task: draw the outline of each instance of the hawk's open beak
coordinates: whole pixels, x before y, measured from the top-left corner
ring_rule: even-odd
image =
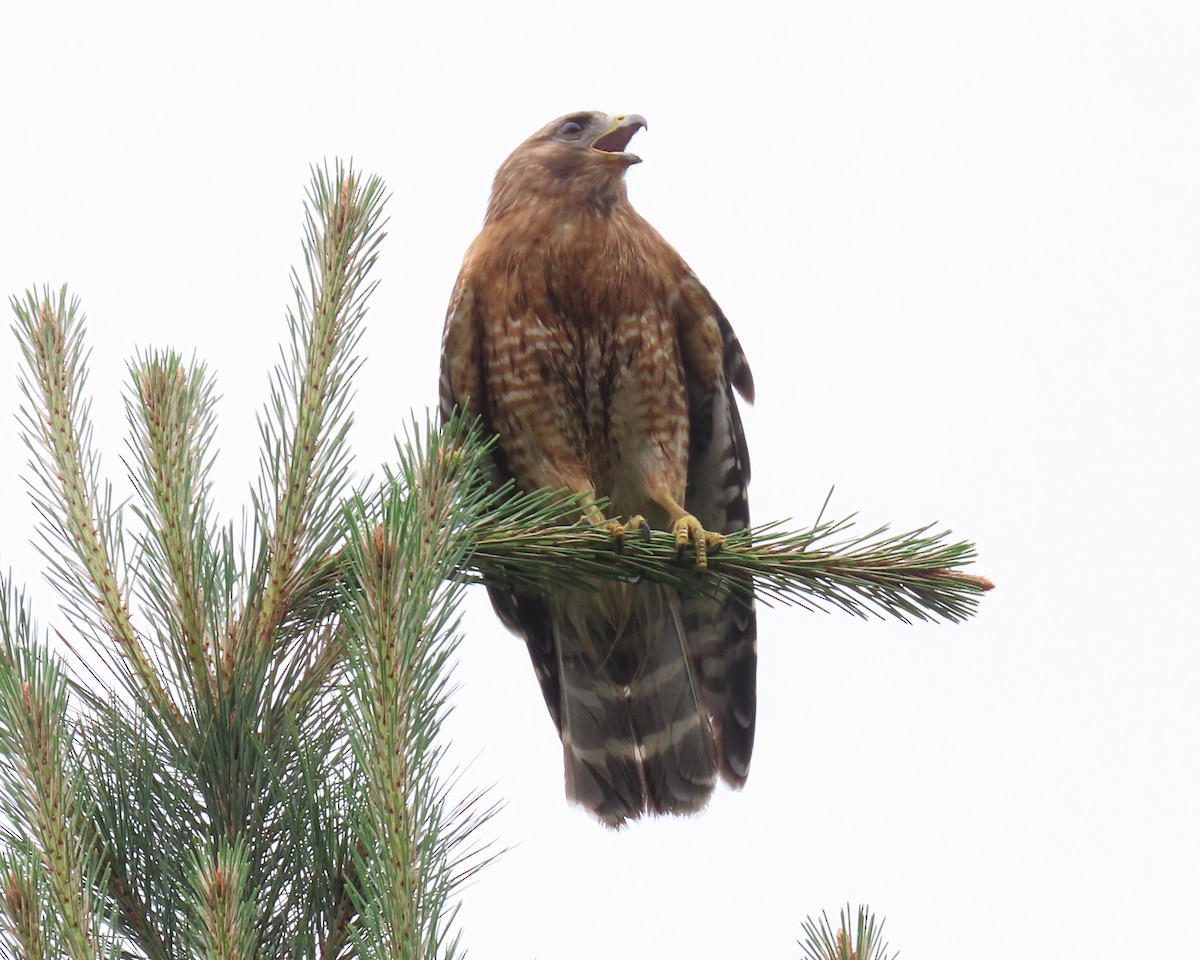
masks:
[[[636,114],[618,116],[614,118],[615,124],[611,129],[592,143],[591,148],[599,152],[622,158],[629,163],[640,163],[640,158],[633,154],[626,152],[626,148],[637,131],[648,126],[643,116]]]

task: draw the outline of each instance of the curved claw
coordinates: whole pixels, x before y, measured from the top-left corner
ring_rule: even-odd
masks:
[[[636,516],[630,520],[630,528],[636,524],[640,531],[643,542],[649,544],[652,538],[652,532],[649,524],[644,517]]]
[[[673,532],[675,539],[677,560],[682,560],[689,542],[693,544],[696,552],[696,570],[706,571],[708,554],[716,554],[720,549],[724,541],[724,535],[706,531],[698,519],[689,514],[685,514],[673,523]]]
[[[640,533],[642,540],[648,544],[651,539],[651,529],[644,517],[637,515],[624,524],[616,520],[606,522],[603,526],[612,535],[616,552],[621,554],[624,549],[628,535],[636,530]]]

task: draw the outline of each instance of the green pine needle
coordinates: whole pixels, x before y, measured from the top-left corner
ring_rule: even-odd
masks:
[[[807,917],[802,925],[807,939],[801,942],[805,960],[895,960],[899,953],[887,956],[888,944],[882,938],[884,921],[876,922],[874,914],[865,906],[858,906],[854,928],[850,924],[852,914],[849,904],[839,913],[840,926],[835,933],[826,914],[822,912],[819,922]]]
[[[563,526],[562,517],[582,514],[579,500],[549,491],[530,495],[498,496],[495,505],[475,521],[468,573],[478,578],[520,583],[545,590],[578,584],[583,577],[598,580],[645,579],[715,596],[730,594],[748,599],[746,584],[752,579],[755,595],[765,601],[797,605],[810,610],[839,609],[863,618],[890,616],[907,623],[915,620],[960,622],[973,615],[990,582],[959,569],[975,561],[975,547],[971,542],[951,540],[951,531],[931,533],[932,525],[895,536],[885,526],[865,534],[851,534],[853,516],[798,532],[787,532],[779,521],[728,536],[719,552],[709,554],[708,574],[696,573],[692,554],[677,555],[673,538],[666,532],[654,532],[649,543],[629,537],[618,554],[611,534],[586,523]]]

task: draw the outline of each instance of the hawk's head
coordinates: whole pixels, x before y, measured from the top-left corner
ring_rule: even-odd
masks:
[[[578,112],[556,119],[522,143],[503,163],[495,178],[488,215],[489,221],[528,204],[550,201],[572,203],[604,210],[625,199],[624,175],[628,167],[639,162],[641,158],[625,150],[635,133],[648,125],[639,114],[611,116],[598,112]]]

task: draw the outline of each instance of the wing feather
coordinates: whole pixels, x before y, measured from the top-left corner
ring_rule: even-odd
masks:
[[[474,290],[473,259],[469,252],[453,292],[443,333],[439,385],[439,414],[443,423],[448,421],[456,408],[478,416],[481,427],[487,435],[495,432],[489,413],[481,338],[482,334]],[[561,683],[550,612],[540,594],[489,583],[487,588],[495,613],[506,627],[526,641],[536,677],[554,722],[560,726]],[[502,448],[495,445],[486,472],[496,490],[512,479]]]
[[[718,371],[711,379],[689,368],[687,379],[690,423],[688,478],[685,505],[707,530],[728,534],[748,528],[750,521],[748,497],[750,462],[744,430],[733,389],[752,403],[753,379],[740,344],[722,310],[693,276],[682,298],[696,312],[686,321],[707,327],[719,336],[720,361],[706,357],[701,369]],[[691,656],[695,660],[718,742],[722,775],[731,785],[740,786],[747,776],[753,745],[756,710],[756,616],[752,599],[752,582],[741,584],[742,597],[730,596],[722,600],[694,596],[685,599],[683,610]]]

